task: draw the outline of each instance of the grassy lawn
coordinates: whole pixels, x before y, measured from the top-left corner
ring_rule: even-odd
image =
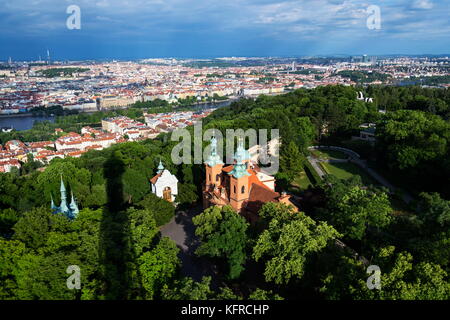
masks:
[[[380,185],[362,169],[356,165],[352,163],[320,163],[324,169],[328,174],[333,175],[339,179],[346,180],[350,178],[355,175],[360,175],[364,185]]]
[[[333,150],[314,150],[310,152],[315,156],[315,157],[323,159],[347,159],[347,155],[344,153],[339,151]]]
[[[296,177],[292,183],[292,186],[297,187],[303,190],[306,190],[309,186],[313,185],[312,184],[306,173],[303,171]]]

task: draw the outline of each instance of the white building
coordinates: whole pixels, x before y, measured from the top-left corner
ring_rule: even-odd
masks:
[[[153,177],[150,181],[151,181],[152,192],[157,196],[166,200],[170,202],[174,202],[175,198],[178,194],[178,181],[175,175],[171,174],[167,169],[165,169],[160,161],[158,169],[157,175]]]

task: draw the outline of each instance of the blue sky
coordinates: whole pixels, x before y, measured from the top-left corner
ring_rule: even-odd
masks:
[[[47,47],[55,59],[133,59],[157,57],[195,57],[252,56],[294,56],[352,54],[437,54],[450,53],[450,0],[298,0],[294,1],[256,0],[0,0],[0,60],[6,60],[10,55],[14,60],[37,59],[39,55],[45,56]],[[66,26],[67,15],[66,8],[70,5],[78,5],[81,10],[81,30],[69,30]],[[370,30],[367,26],[367,8],[371,5],[377,5],[381,10],[381,30]]]

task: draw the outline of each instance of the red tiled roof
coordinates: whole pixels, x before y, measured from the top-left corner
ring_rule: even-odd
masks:
[[[158,179],[161,175],[162,174],[158,174],[156,175],[151,179],[150,180],[151,183],[154,184],[156,183]]]
[[[251,187],[249,197],[246,204],[246,209],[253,212],[257,213],[260,209],[264,203],[271,202],[277,202],[277,198],[281,195],[277,192],[272,191],[268,188],[264,187],[259,184],[253,184]]]
[[[234,165],[228,165],[230,166],[223,167],[222,170],[223,172],[228,173],[232,171],[234,167]]]

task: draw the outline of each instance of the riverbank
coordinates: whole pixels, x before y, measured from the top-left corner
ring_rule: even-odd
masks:
[[[29,112],[25,113],[9,114],[0,114],[0,118],[16,118],[29,117],[36,116],[32,113]]]
[[[55,122],[56,118],[60,117],[64,118],[65,116],[38,115],[31,113],[20,113],[22,114],[4,115],[0,115],[0,127],[6,127],[8,128],[13,127],[14,130],[20,131],[32,129],[35,122],[39,122],[46,121]],[[197,103],[193,105],[187,106],[181,106],[172,108],[172,112],[179,112],[191,110],[192,111],[218,108],[225,107],[229,105],[234,101],[239,99],[228,99],[223,101],[211,102],[207,102]],[[123,107],[121,108],[109,108],[105,110],[96,111],[92,110],[81,111],[77,114],[94,114],[98,112],[109,112],[121,110],[131,109],[133,107]]]

